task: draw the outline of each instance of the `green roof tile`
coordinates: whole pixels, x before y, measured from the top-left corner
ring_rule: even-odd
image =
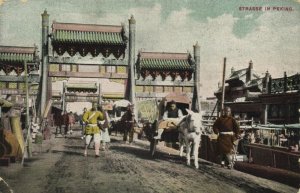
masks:
[[[33,54],[29,54],[9,53],[0,53],[0,61],[4,61],[8,62],[6,61],[17,62],[22,62],[26,61],[29,62],[33,62]]]
[[[53,36],[53,41],[62,42],[66,42],[66,43],[70,42],[77,43],[96,43],[115,44],[125,44],[125,41],[123,41],[121,33],[107,32],[90,32],[74,31],[56,30]]]
[[[189,64],[188,60],[181,60],[157,59],[149,59],[145,58],[144,60],[143,57],[140,61],[140,65],[142,69],[159,69],[178,70],[191,70],[193,69],[191,65]]]

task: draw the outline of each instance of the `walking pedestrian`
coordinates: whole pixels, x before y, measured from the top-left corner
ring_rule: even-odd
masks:
[[[102,148],[101,149],[103,150],[107,150],[107,143],[111,142],[110,141],[109,131],[110,123],[110,118],[108,113],[107,110],[100,108],[99,107],[100,112],[102,112],[104,116],[104,121],[101,121],[101,131],[100,140],[100,144],[102,144]]]
[[[85,135],[86,133],[85,141],[85,145],[84,156],[87,156],[87,150],[90,142],[92,138],[92,136],[95,144],[95,157],[99,157],[100,139],[100,129],[97,123],[99,121],[97,120],[103,121],[104,119],[104,117],[102,113],[96,110],[96,105],[93,105],[93,107],[83,115],[83,120],[85,123],[86,124],[85,129]]]
[[[225,107],[223,111],[223,115],[216,120],[213,126],[213,129],[214,133],[218,134],[217,144],[219,156],[220,156],[221,166],[223,167],[226,165],[230,170],[233,166],[233,159],[232,155],[234,147],[234,142],[239,136],[239,126],[236,120],[232,117],[231,113],[231,109],[229,107]]]
[[[72,111],[70,111],[68,115],[69,127],[69,132],[68,132],[71,136],[73,132],[73,126],[75,123],[75,119],[74,115]]]

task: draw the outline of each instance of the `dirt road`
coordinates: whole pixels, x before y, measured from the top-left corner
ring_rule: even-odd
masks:
[[[101,151],[99,159],[94,157],[94,151],[90,148],[88,157],[83,157],[83,140],[80,139],[80,132],[76,131],[72,136],[66,139],[62,137],[56,138],[52,137],[51,141],[47,142],[51,149],[43,148],[43,152],[36,155],[31,160],[27,161],[25,168],[15,164],[10,167],[0,167],[0,174],[12,188],[15,193],[122,193],[126,192],[131,193],[211,193],[233,193],[238,192],[273,193],[277,192],[288,193],[296,193],[298,190],[289,186],[243,173],[235,170],[229,170],[207,162],[200,160],[200,165],[198,170],[185,165],[185,159],[179,157],[177,151],[164,147],[160,148],[156,159],[149,158],[149,143],[146,141],[137,141],[132,145],[122,143],[121,137],[113,137],[108,151]]]

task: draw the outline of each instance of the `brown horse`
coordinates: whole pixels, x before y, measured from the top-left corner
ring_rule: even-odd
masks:
[[[62,114],[62,111],[59,109],[55,109],[57,110],[52,110],[52,111],[54,114],[53,118],[54,124],[56,127],[55,135],[61,134],[65,134],[66,135],[68,131],[69,120],[68,119],[68,114],[66,113]],[[65,126],[64,129],[64,133],[62,132],[62,128],[63,124]]]

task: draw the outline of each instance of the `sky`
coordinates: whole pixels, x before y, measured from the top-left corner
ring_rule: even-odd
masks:
[[[300,0],[167,0],[55,0],[0,0],[0,45],[21,46],[32,46],[36,44],[40,50],[41,40],[41,14],[46,9],[50,16],[50,26],[54,20],[58,22],[115,25],[120,25],[124,23],[128,31],[128,20],[132,14],[136,21],[136,56],[139,50],[165,52],[193,53],[193,46],[197,41],[200,46],[200,69],[201,95],[205,97],[212,96],[217,89],[218,82],[222,82],[223,59],[227,58],[226,76],[228,76],[231,68],[240,69],[248,67],[249,60],[253,60],[254,71],[263,77],[267,70],[273,78],[282,77],[285,70],[288,76],[300,72]],[[245,10],[241,7],[261,7],[262,11]],[[265,10],[268,6],[271,10]]]

